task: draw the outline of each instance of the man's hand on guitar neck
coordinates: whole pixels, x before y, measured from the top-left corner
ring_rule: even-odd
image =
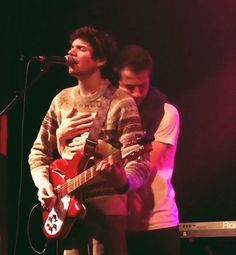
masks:
[[[101,171],[101,175],[105,178],[106,178],[109,183],[113,186],[118,193],[125,193],[129,188],[129,183],[126,174],[125,170],[121,162],[120,162],[113,164],[113,162],[109,162],[109,158],[105,160],[102,160],[97,167],[98,171]]]

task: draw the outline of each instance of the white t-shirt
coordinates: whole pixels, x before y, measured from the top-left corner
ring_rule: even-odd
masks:
[[[179,114],[177,109],[172,105],[168,103],[164,103],[164,115],[154,136],[156,141],[172,145],[166,155],[161,169],[156,169],[154,176],[151,176],[150,181],[135,192],[130,193],[128,201],[130,214],[128,220],[128,231],[134,231],[132,232],[151,230],[157,229],[177,226],[179,222],[178,211],[175,199],[175,192],[171,182],[174,166],[174,161],[179,131]]]

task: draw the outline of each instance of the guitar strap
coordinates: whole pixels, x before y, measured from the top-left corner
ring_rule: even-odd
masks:
[[[84,148],[84,153],[85,157],[89,158],[94,155],[98,141],[99,135],[103,125],[107,116],[107,113],[110,106],[111,100],[112,102],[113,95],[116,90],[117,89],[110,84],[105,91],[102,98],[101,102],[100,107],[99,107],[94,120],[88,137],[86,140]]]

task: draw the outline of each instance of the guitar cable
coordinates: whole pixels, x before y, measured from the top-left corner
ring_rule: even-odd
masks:
[[[27,236],[29,244],[31,248],[35,253],[40,254],[44,254],[47,248],[48,243],[48,239],[47,238],[44,244],[44,246],[42,250],[43,251],[40,251],[36,250],[36,249],[33,244],[31,240],[30,233],[30,222],[32,214],[37,207],[40,206],[41,206],[39,202],[38,204],[34,205],[31,210],[29,214],[28,220],[27,223]]]

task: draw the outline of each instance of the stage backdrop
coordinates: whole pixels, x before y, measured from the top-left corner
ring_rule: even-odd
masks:
[[[37,55],[44,55],[48,56],[65,55],[69,46],[68,41],[69,34],[74,28],[84,25],[92,25],[112,33],[122,44],[131,43],[136,43],[148,48],[153,57],[154,63],[152,79],[153,86],[159,87],[174,102],[178,105],[181,118],[181,130],[176,160],[176,164],[173,182],[175,186],[181,222],[194,221],[213,221],[236,220],[235,195],[235,46],[234,32],[235,28],[234,5],[233,0],[202,0],[190,1],[186,0],[124,1],[99,1],[95,0],[87,1],[61,1],[35,0],[15,1],[11,0],[9,5],[10,21],[7,32],[11,57],[6,59],[6,65],[11,72],[5,85],[6,89],[4,100],[10,99],[14,91],[21,91],[25,83],[25,72],[28,59]],[[8,154],[9,166],[7,172],[10,180],[8,205],[9,213],[9,242],[10,252],[14,249],[17,218],[20,220],[19,235],[17,247],[21,247],[21,252],[31,251],[26,236],[26,225],[28,218],[28,214],[33,205],[37,203],[36,191],[31,180],[27,161],[30,148],[37,134],[40,124],[52,98],[61,89],[74,84],[73,79],[67,77],[66,67],[55,65],[28,91],[25,106],[25,117],[23,137],[22,138],[23,103],[21,99],[9,112],[9,150]],[[39,72],[41,67],[39,63],[32,63],[29,72],[29,81],[33,80]],[[23,168],[20,166],[23,159]]]

